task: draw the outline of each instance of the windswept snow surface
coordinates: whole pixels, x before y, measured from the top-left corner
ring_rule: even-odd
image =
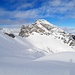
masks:
[[[59,61],[70,62],[75,63],[75,52],[61,52],[59,53],[51,54],[37,59],[34,61],[46,61],[50,60],[55,61]]]
[[[61,42],[58,40],[57,40],[50,36],[41,35],[36,33],[35,34],[34,36],[32,35],[26,38],[23,38],[19,36],[15,35],[15,38],[10,37],[7,35],[6,35],[2,32],[0,32],[0,75],[75,75],[75,53],[73,52],[74,50],[67,45],[62,42]],[[53,52],[61,52],[61,53],[59,53],[55,54],[55,53],[50,55],[50,53],[48,54],[49,50],[50,51],[53,50]],[[47,42],[47,45],[43,43],[44,40],[46,44]],[[49,46],[50,48],[50,49],[48,48]],[[46,49],[45,51],[43,50]],[[62,53],[63,52],[64,50],[64,53]],[[52,41],[53,40],[55,41]],[[67,52],[68,51],[70,52]]]
[[[31,60],[37,58],[44,55],[43,54],[42,52],[41,54],[41,50],[39,53],[35,47],[34,47],[24,38],[17,36],[15,38],[9,37],[10,36],[3,34],[5,33],[0,32],[0,62],[15,62],[13,63],[18,62],[24,62],[28,60]],[[24,61],[24,59],[25,59],[25,60]]]
[[[50,61],[44,60],[46,61],[35,61],[23,63],[20,63],[18,62],[19,63],[15,63],[13,64],[14,63],[10,64],[4,63],[0,63],[0,75],[75,75],[75,63],[69,62],[54,61],[48,60]]]

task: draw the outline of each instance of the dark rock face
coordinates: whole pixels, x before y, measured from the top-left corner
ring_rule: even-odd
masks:
[[[15,38],[15,35],[11,33],[10,34],[8,33],[3,33],[13,38]]]
[[[72,37],[75,41],[75,35],[72,35]]]

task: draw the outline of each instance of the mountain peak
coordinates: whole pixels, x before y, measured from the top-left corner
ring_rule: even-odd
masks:
[[[38,19],[40,20],[36,20],[32,25],[26,26],[22,26],[21,30],[20,35],[24,37],[24,36],[28,36],[27,37],[32,33],[34,32],[42,34],[48,35],[53,31],[55,31],[52,29],[56,28],[57,28],[57,27],[47,21],[43,19]],[[21,35],[21,33],[22,33],[22,34]]]
[[[30,35],[34,35],[35,36],[35,33],[41,34],[40,35],[52,36],[54,39],[58,39],[71,46],[73,46],[75,42],[73,40],[72,36],[71,35],[62,29],[58,27],[53,25],[54,25],[43,19],[36,20],[32,25],[29,26],[24,26],[21,28],[21,30],[19,34],[20,36],[22,36],[22,37],[29,37]],[[34,32],[36,32],[34,33]]]
[[[36,20],[35,23],[39,23],[48,24],[53,25],[46,20],[44,19],[38,19],[40,20]]]

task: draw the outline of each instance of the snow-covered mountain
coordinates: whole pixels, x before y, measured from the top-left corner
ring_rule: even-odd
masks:
[[[75,49],[75,43],[74,36],[73,36],[65,31],[52,24],[45,20],[36,20],[32,25],[24,26],[24,24],[21,28],[21,30],[19,29],[8,29],[2,28],[4,29],[0,30],[0,37],[2,42],[0,46],[1,46],[0,48],[2,49],[3,47],[3,50],[5,50],[4,48],[8,49],[8,50],[12,49],[13,50],[25,50],[29,51],[29,53],[37,54],[38,52],[41,56],[43,55],[55,53],[60,52],[73,51],[74,53]],[[7,44],[5,43],[10,42]],[[11,41],[8,41],[9,40]],[[4,45],[5,44],[7,45]]]
[[[50,23],[45,20],[36,20],[32,25],[26,26],[23,25],[19,34],[20,36],[25,37],[31,44],[32,42],[32,45],[40,49],[46,53],[53,53],[65,51],[74,51],[75,43],[75,41],[71,35],[65,31]]]
[[[75,75],[75,53],[74,34],[72,37],[72,35],[57,27],[50,23],[45,20],[36,20],[34,24],[27,26],[22,26],[21,30],[19,32],[19,29],[8,29],[4,28],[0,30],[0,75]]]

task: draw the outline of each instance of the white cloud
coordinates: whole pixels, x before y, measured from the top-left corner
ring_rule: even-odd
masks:
[[[23,11],[17,11],[17,13],[15,13],[14,17],[17,18],[37,18],[38,17],[38,13],[37,9],[31,9],[33,10]]]
[[[61,28],[68,32],[74,34],[75,34],[75,28]]]
[[[1,21],[0,19],[0,24],[4,24],[11,25],[19,25],[28,23],[28,21],[26,20],[16,20],[6,19],[4,20],[3,18]]]
[[[39,18],[39,17],[48,17],[48,16],[53,16],[54,15],[54,17],[57,15],[60,18],[60,17],[63,17],[60,15],[65,14],[68,17],[70,15],[70,18],[72,18],[73,16],[75,16],[74,12],[75,13],[75,3],[74,3],[75,1],[69,1],[69,2],[66,2],[64,1],[62,2],[62,0],[50,0],[50,1],[42,5],[40,8],[37,8],[37,9],[31,9],[26,11],[20,11],[20,10],[16,10],[16,11],[5,11],[5,10],[0,9],[1,11],[0,11],[0,16],[8,15],[9,17],[14,17],[14,18]],[[23,8],[25,7],[26,8],[26,7],[29,7],[33,5],[29,3],[25,5],[24,4],[22,6],[19,6],[17,9],[21,9],[23,7]],[[71,15],[71,14],[73,14]],[[58,15],[57,14],[58,14]],[[65,17],[65,16],[64,17]]]
[[[19,7],[16,9],[19,10],[25,8],[32,7],[32,4],[30,3],[26,3],[28,4],[23,4]]]
[[[0,17],[4,18],[4,20],[0,20],[0,25],[1,23],[5,23],[10,24],[8,23],[12,24],[10,23],[14,24],[18,24],[25,23],[26,20],[24,19],[30,19],[28,18],[35,19],[40,18],[51,17],[66,18],[75,18],[75,0],[68,1],[66,0],[65,1],[61,0],[49,0],[51,1],[46,1],[45,3],[41,5],[41,7],[34,9],[36,8],[24,11],[20,11],[21,8],[33,7],[35,2],[33,4],[33,1],[30,5],[30,3],[25,4],[25,3],[18,7],[17,6],[17,10],[11,11],[7,11],[1,8],[0,9]],[[18,20],[11,20],[11,18],[15,18]],[[5,18],[8,18],[10,20],[5,20]],[[10,1],[13,2],[12,0]],[[61,16],[62,15],[64,16]]]
[[[57,12],[58,14],[66,14],[68,17],[69,13],[75,13],[75,2],[74,1],[69,1],[69,2],[67,2],[62,0],[54,0],[49,2],[50,2],[44,5],[46,12],[48,10],[50,14],[52,12],[52,14],[56,14]],[[67,14],[66,13],[67,13]]]
[[[54,1],[49,1],[50,6],[59,6],[61,4],[61,0],[52,0]]]

